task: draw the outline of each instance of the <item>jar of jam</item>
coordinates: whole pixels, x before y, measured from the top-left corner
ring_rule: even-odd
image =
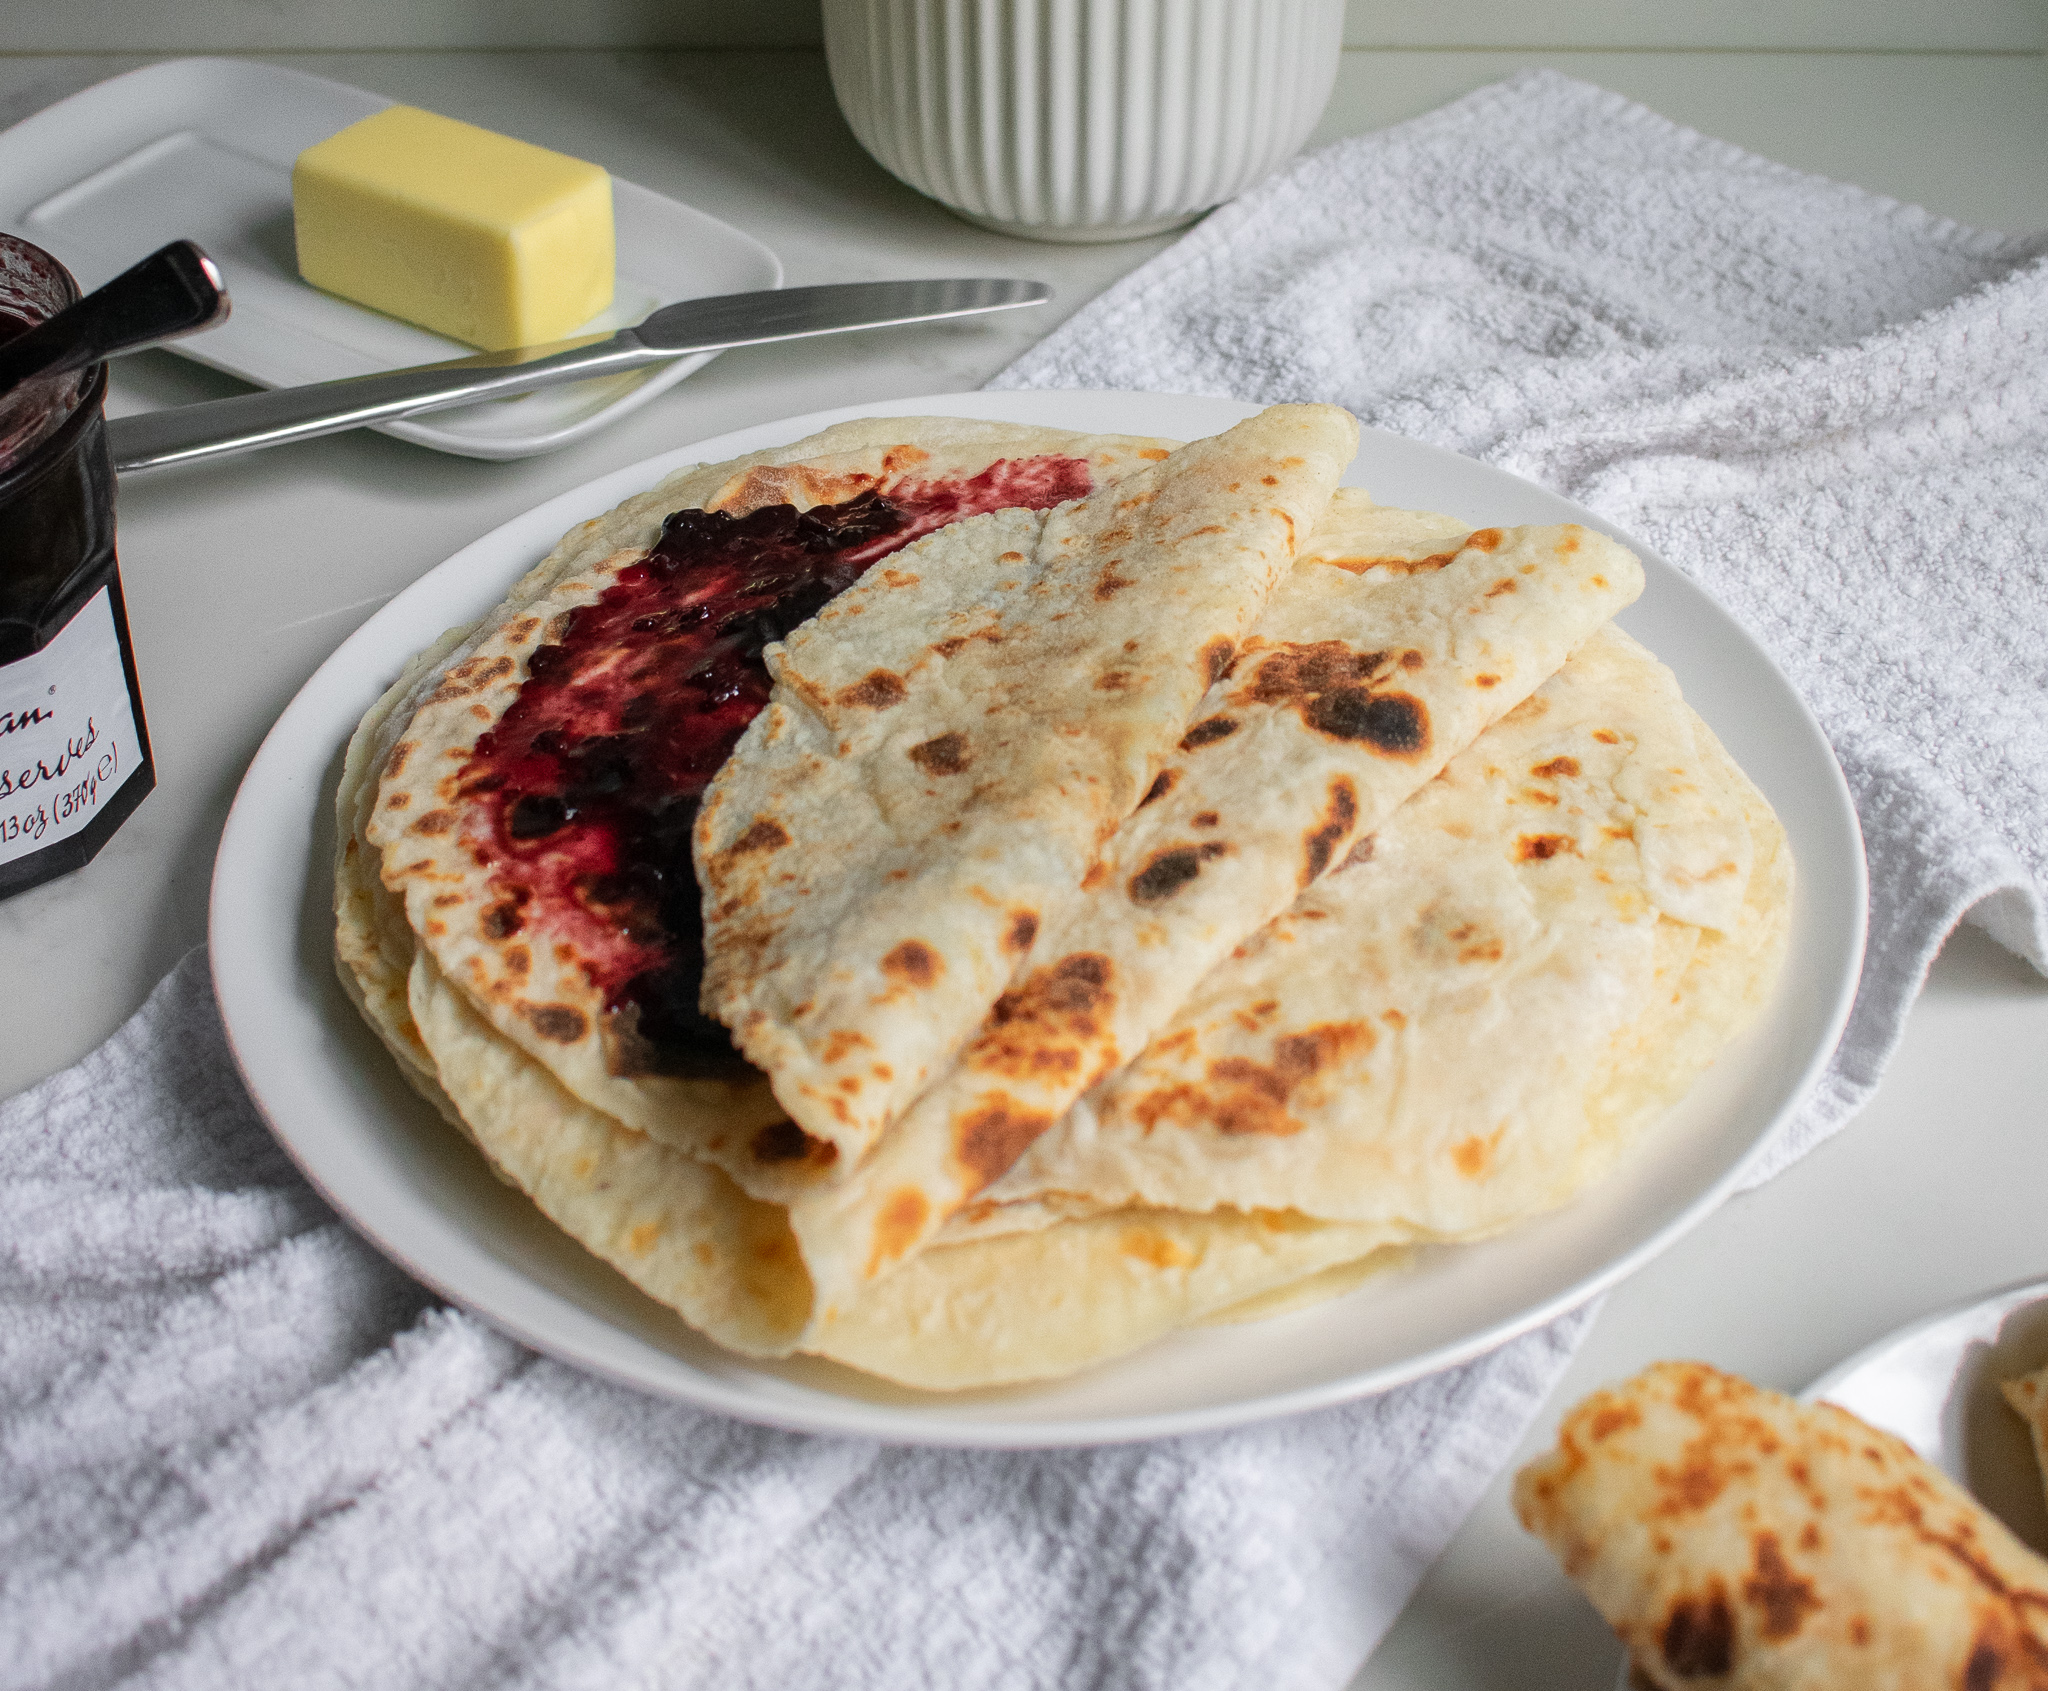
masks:
[[[115,554],[115,496],[102,409],[107,380],[104,363],[82,372],[27,381],[0,395],[0,899],[24,891],[88,863],[154,786],[154,773]],[[0,340],[13,338],[79,298],[76,281],[52,256],[28,242],[0,233]]]

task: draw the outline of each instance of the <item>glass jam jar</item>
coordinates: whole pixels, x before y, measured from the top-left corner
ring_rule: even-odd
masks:
[[[116,560],[114,480],[101,412],[108,378],[103,363],[81,373],[25,382],[0,395],[0,899],[27,890],[88,863],[154,786],[153,767]],[[76,281],[52,256],[28,242],[0,233],[0,340],[10,339],[78,299]]]

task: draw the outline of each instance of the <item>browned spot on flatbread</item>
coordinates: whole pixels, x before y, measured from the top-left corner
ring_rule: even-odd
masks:
[[[877,572],[879,579],[892,588],[898,588],[918,585],[921,578],[915,574],[901,571],[894,568],[885,568]]]
[[[1618,744],[1621,736],[1610,730],[1603,729],[1594,731],[1593,738],[1600,743],[1611,745]]]
[[[412,753],[416,749],[415,742],[401,741],[393,748],[386,766],[385,773],[387,777],[395,777],[401,774]]]
[[[733,857],[762,852],[773,852],[791,844],[791,836],[780,823],[771,818],[758,818],[728,848],[727,855]]]
[[[1372,570],[1379,570],[1389,574],[1406,575],[1431,572],[1442,568],[1454,560],[1457,554],[1455,549],[1435,553],[1419,559],[1396,555],[1384,555],[1329,558],[1320,561],[1353,574],[1362,574]]]
[[[1019,910],[1014,912],[1003,942],[1004,950],[1018,954],[1028,952],[1035,940],[1039,927],[1039,920],[1035,912],[1027,910]]]
[[[1278,1000],[1266,999],[1255,1004],[1247,1010],[1236,1012],[1233,1019],[1248,1032],[1257,1033],[1278,1011]]]
[[[528,947],[521,945],[514,945],[506,948],[502,954],[502,962],[507,973],[517,976],[523,976],[531,971],[531,953]]]
[[[1506,594],[1513,594],[1516,590],[1516,584],[1512,577],[1500,579],[1487,590],[1484,596],[1489,599]]]
[[[1168,794],[1178,782],[1180,772],[1176,769],[1170,768],[1159,771],[1137,807],[1141,809]]]
[[[1318,825],[1304,839],[1305,857],[1301,883],[1305,888],[1325,871],[1337,846],[1348,836],[1356,824],[1358,815],[1357,795],[1349,777],[1340,776],[1331,781],[1326,809]]]
[[[1005,1094],[997,1093],[961,1115],[953,1124],[954,1160],[967,1175],[969,1192],[980,1191],[1008,1171],[1052,1121],[1050,1113],[1022,1108]]]
[[[1229,639],[1219,636],[1206,643],[1200,654],[1202,669],[1210,686],[1214,685],[1229,675],[1235,658],[1235,646]]]
[[[875,669],[859,682],[841,690],[837,699],[841,705],[883,709],[899,704],[907,695],[907,689],[901,677],[888,669]]]
[[[472,658],[450,670],[426,701],[431,704],[468,697],[495,680],[513,673],[515,666],[510,656],[501,655],[492,659]]]
[[[1182,1245],[1154,1229],[1141,1227],[1126,1227],[1118,1236],[1119,1252],[1161,1270],[1187,1266],[1196,1261],[1195,1254]]]
[[[452,811],[445,809],[435,809],[422,815],[411,824],[411,831],[418,834],[433,836],[448,832],[454,826],[456,818]]]
[[[1207,1086],[1183,1083],[1160,1089],[1137,1099],[1131,1114],[1147,1132],[1164,1122],[1184,1126],[1207,1125],[1226,1135],[1286,1136],[1300,1131],[1303,1125],[1287,1108],[1292,1094],[1310,1077],[1353,1052],[1369,1052],[1378,1040],[1370,1024],[1362,1020],[1319,1024],[1275,1040],[1271,1062],[1262,1064],[1245,1057],[1218,1058],[1207,1065]]]
[[[1496,1150],[1504,1130],[1498,1127],[1491,1135],[1471,1135],[1453,1147],[1452,1160],[1460,1175],[1468,1179],[1479,1180],[1491,1169]]]
[[[1234,696],[1258,703],[1285,703],[1341,686],[1367,683],[1385,666],[1387,654],[1378,651],[1360,652],[1338,640],[1283,644],[1259,659],[1250,681]]]
[[[1558,855],[1568,853],[1576,855],[1578,846],[1570,836],[1561,834],[1534,834],[1520,836],[1517,841],[1515,857],[1518,862],[1547,860]]]
[[[1315,697],[1303,711],[1304,720],[1313,728],[1334,738],[1362,744],[1383,755],[1413,762],[1428,752],[1430,741],[1427,710],[1422,701],[1406,693],[1375,693],[1348,687]]]
[[[872,1041],[858,1031],[849,1029],[839,1029],[833,1031],[827,1038],[820,1054],[820,1059],[826,1066],[835,1066],[856,1050],[872,1048]]]
[[[1191,751],[1214,743],[1228,737],[1236,731],[1239,725],[1237,721],[1227,716],[1220,715],[1210,717],[1192,726],[1180,742],[1178,747],[1183,751]]]
[[[882,958],[880,966],[883,973],[890,978],[918,988],[930,987],[944,971],[943,961],[932,948],[920,940],[909,939],[901,942]]]
[[[1501,679],[1499,675],[1491,673],[1482,673],[1475,676],[1474,685],[1482,689],[1490,689],[1500,684]]]
[[[1018,986],[998,997],[983,1030],[965,1051],[964,1064],[980,1072],[1016,1077],[1047,1076],[1068,1080],[1080,1074],[1089,1055],[1105,1044],[1104,1017],[1113,1000],[1111,960],[1099,953],[1073,953],[1032,971]]]
[[[411,801],[411,794],[402,791],[390,795],[386,800],[386,809],[397,810],[408,808]]]
[[[519,1006],[529,1023],[541,1037],[558,1043],[571,1044],[583,1038],[588,1030],[588,1020],[582,1012],[572,1006],[555,1003],[541,1004],[523,1003]]]
[[[1715,1678],[1731,1674],[1734,1661],[1734,1617],[1721,1582],[1714,1578],[1700,1593],[1680,1595],[1671,1601],[1657,1642],[1667,1668],[1680,1678]]]
[[[1102,675],[1095,684],[1096,690],[1108,692],[1120,692],[1127,689],[1131,679],[1130,672],[1125,670],[1113,670]]]
[[[1641,1411],[1635,1403],[1625,1400],[1604,1403],[1592,1413],[1588,1426],[1588,1437],[1595,1443],[1601,1442],[1618,1432],[1632,1430],[1642,1424]]]
[[[1237,697],[1253,702],[1292,705],[1310,727],[1333,738],[1364,745],[1378,753],[1412,762],[1428,751],[1430,740],[1428,712],[1421,700],[1403,692],[1374,690],[1391,666],[1386,651],[1358,652],[1339,640],[1285,644],[1260,661],[1249,684]]]
[[[1107,602],[1123,589],[1135,584],[1135,578],[1124,577],[1117,573],[1121,559],[1112,559],[1104,568],[1096,583],[1093,596],[1099,602]]]
[[[963,773],[970,765],[967,735],[958,731],[952,731],[911,747],[906,755],[929,775],[948,776]]]
[[[904,1186],[892,1193],[882,1206],[876,1220],[871,1251],[866,1271],[871,1278],[886,1264],[902,1256],[918,1238],[930,1214],[931,1206],[923,1191],[914,1186]]]
[[[1191,820],[1193,826],[1205,828],[1212,828],[1220,825],[1220,813],[1214,810],[1206,810],[1195,815]]]
[[[1143,869],[1131,877],[1127,890],[1131,900],[1142,905],[1154,904],[1172,896],[1199,876],[1203,863],[1224,855],[1231,849],[1224,841],[1211,841],[1168,848],[1154,853]]]
[[[501,901],[485,908],[480,914],[479,923],[481,930],[488,939],[504,940],[518,933],[523,925],[522,908],[531,895],[529,888],[520,888]]]
[[[1486,528],[1474,532],[1463,541],[1462,549],[1490,553],[1498,548],[1504,537],[1502,531],[1497,528]]]
[[[837,1147],[830,1142],[813,1138],[792,1121],[782,1120],[765,1125],[755,1133],[749,1143],[749,1150],[755,1161],[778,1166],[802,1160],[822,1169],[837,1160]]]
[[[1575,758],[1561,755],[1541,764],[1532,767],[1531,774],[1543,778],[1556,779],[1579,776],[1581,767]]]
[[[1742,1587],[1744,1599],[1759,1611],[1762,1637],[1778,1642],[1797,1635],[1808,1615],[1822,1606],[1812,1583],[1796,1574],[1786,1562],[1774,1533],[1760,1532],[1755,1536],[1753,1571]]]
[[[1158,448],[1139,449],[1135,456],[1141,459],[1153,462],[1162,461],[1170,455],[1168,449]]]

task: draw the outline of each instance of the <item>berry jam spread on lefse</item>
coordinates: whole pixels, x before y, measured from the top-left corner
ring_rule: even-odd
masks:
[[[951,522],[1006,507],[1046,508],[1088,494],[1093,481],[1085,459],[1045,456],[999,462],[972,479],[898,483],[801,512],[784,503],[738,515],[690,508],[670,515],[655,546],[530,655],[528,679],[495,729],[481,737],[460,778],[462,795],[483,806],[488,825],[466,830],[497,895],[484,920],[493,939],[523,933],[569,944],[605,1003],[607,1060],[616,1072],[712,1077],[746,1072],[725,1028],[699,1009],[704,935],[690,840],[702,793],[772,690],[761,649],[797,628],[882,558]]]

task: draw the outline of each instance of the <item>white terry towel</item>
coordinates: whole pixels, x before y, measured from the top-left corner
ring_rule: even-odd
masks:
[[[1226,1435],[1040,1456],[926,1452],[765,1431],[646,1399],[538,1358],[431,1299],[346,1233],[273,1147],[233,1077],[196,956],[97,1054],[0,1110],[0,1687],[307,1687],[1134,1687],[1341,1686],[1516,1442],[1567,1362],[1583,1313],[1461,1369],[1363,1404]],[[1873,952],[1849,1043],[1782,1154],[1811,1145],[1869,1093],[1930,952],[1964,909],[2041,965],[2048,822],[2048,595],[2029,539],[2048,488],[2048,243],[1985,236],[1740,155],[1586,86],[1534,75],[1313,157],[1222,213],[1067,325],[1004,380],[1322,399],[1545,480],[1640,533],[1723,597],[1798,680],[1830,731],[1857,793],[1873,856]]]

